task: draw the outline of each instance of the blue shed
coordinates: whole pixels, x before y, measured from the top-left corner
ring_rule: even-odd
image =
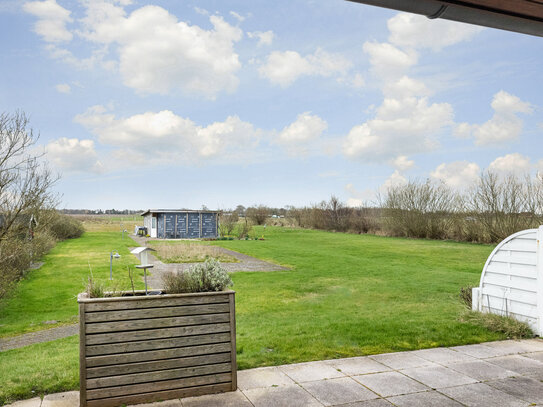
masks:
[[[165,239],[181,239],[204,238],[217,238],[219,235],[219,211],[199,210],[171,209],[149,209],[141,214],[144,219],[144,225],[147,229],[150,236]]]

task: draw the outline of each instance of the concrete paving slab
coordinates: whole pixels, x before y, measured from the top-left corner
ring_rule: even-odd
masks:
[[[325,363],[329,365],[347,375],[356,375],[388,371],[392,370],[390,368],[370,358],[366,357],[356,357],[354,358],[350,358],[335,360],[326,361]]]
[[[481,359],[494,357],[503,356],[510,354],[508,350],[505,350],[498,347],[492,347],[482,344],[477,344],[473,345],[467,345],[451,347],[450,349],[460,352],[464,353],[470,356]]]
[[[42,402],[42,400],[40,397],[36,397],[31,399],[19,401],[9,405],[4,406],[6,407],[40,407]]]
[[[325,406],[332,406],[349,403],[379,398],[378,395],[367,389],[359,383],[348,377],[342,378],[325,380],[303,383],[302,386],[304,388]]]
[[[380,373],[357,376],[352,377],[354,379],[378,394],[384,397],[388,397],[398,395],[419,392],[429,390],[428,387],[398,372],[383,372],[385,373]]]
[[[530,405],[524,401],[504,392],[495,389],[483,383],[478,383],[469,385],[442,389],[439,391],[469,407],[525,407]]]
[[[397,353],[390,353],[370,356],[370,358],[391,368],[397,370],[418,367],[434,365],[434,363],[415,355],[411,352],[399,352]]]
[[[448,348],[434,348],[432,349],[425,349],[411,352],[415,355],[435,363],[443,364],[447,364],[451,363],[472,361],[476,359],[464,353],[455,351]]]
[[[304,382],[328,379],[342,377],[346,375],[331,366],[323,362],[309,362],[305,363],[279,366],[278,368],[296,382],[300,383]]]
[[[387,399],[396,406],[401,407],[461,407],[463,406],[459,403],[442,394],[435,391],[430,391],[426,392],[416,393],[411,394],[391,397]]]
[[[384,399],[373,399],[375,400],[371,400],[359,402],[344,404],[340,406],[336,406],[339,407],[393,407],[393,405],[389,402]]]
[[[535,341],[537,342],[526,340],[527,341],[507,340],[504,341],[488,342],[482,344],[490,347],[500,349],[508,354],[515,354],[532,352],[541,351],[539,341]]]
[[[252,407],[252,405],[241,391],[240,391],[217,394],[186,398],[182,399],[179,405],[183,407]]]
[[[542,362],[543,362],[543,352],[531,352],[533,353],[528,353],[522,354],[522,356]]]
[[[447,366],[447,367],[479,381],[496,380],[517,375],[517,373],[503,368],[494,364],[492,364],[482,360],[475,360],[477,361],[451,364]]]
[[[79,406],[79,391],[70,391],[72,392],[59,393],[45,396],[42,402],[41,407],[75,407]]]
[[[402,370],[402,373],[434,389],[439,388],[463,385],[477,382],[477,380],[443,366],[432,366],[428,367],[424,367]]]
[[[533,347],[538,349],[536,350],[543,351],[543,339],[539,338],[534,338],[530,339],[524,339],[520,341],[525,344],[529,344],[532,348]]]
[[[243,392],[248,399],[252,402],[255,407],[310,407],[323,406],[323,404],[319,402],[303,388],[296,384],[292,385],[268,388],[260,388],[247,390]]]
[[[532,403],[543,404],[543,384],[541,381],[527,377],[517,376],[519,377],[513,377],[490,382],[486,383],[490,386],[527,402]]]
[[[296,383],[292,379],[276,367],[266,367],[264,368],[259,368],[240,371],[237,372],[238,389],[245,390],[255,388],[259,388],[272,387],[292,384]]]
[[[521,374],[533,374],[538,372],[543,371],[543,363],[533,359],[519,355],[509,355],[507,356],[498,357],[496,358],[486,359],[486,361],[492,364],[500,366],[505,369]]]
[[[130,405],[127,407],[178,407],[182,407],[182,402],[178,399],[174,399],[176,400],[170,400],[158,402],[148,403],[134,405]]]

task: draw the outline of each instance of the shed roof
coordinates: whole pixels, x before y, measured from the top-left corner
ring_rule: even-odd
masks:
[[[199,210],[179,209],[149,209],[140,214],[140,216],[144,216],[148,214],[159,213],[177,213],[181,212],[198,213],[218,213],[222,211],[214,210]]]
[[[543,0],[538,0],[349,0],[356,2],[398,10],[424,15],[432,19],[441,18],[511,31],[538,36],[543,36]]]

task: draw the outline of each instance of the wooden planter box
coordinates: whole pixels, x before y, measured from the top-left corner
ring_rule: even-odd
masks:
[[[142,295],[104,298],[88,298],[86,293],[78,296],[80,323],[80,407],[110,407],[237,390],[235,316],[235,291],[223,292],[159,295],[148,296]]]

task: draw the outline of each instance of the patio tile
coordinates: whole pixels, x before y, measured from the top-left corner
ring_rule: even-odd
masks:
[[[303,363],[291,365],[287,365],[279,366],[278,368],[296,382],[300,383],[304,382],[335,378],[341,377],[345,377],[345,375],[326,363],[322,362],[309,362],[307,363]]]
[[[336,407],[393,407],[393,405],[389,402],[384,399],[376,399],[372,400],[358,402],[350,403],[339,405]]]
[[[498,347],[492,347],[485,344],[476,344],[474,345],[466,345],[451,347],[450,349],[463,353],[476,358],[484,359],[494,357],[509,355],[509,351]]]
[[[543,339],[539,338],[534,338],[530,339],[525,339],[521,340],[522,343],[529,346],[535,349],[532,351],[543,351]]]
[[[381,396],[386,397],[403,394],[412,393],[428,390],[429,388],[400,373],[396,372],[383,372],[385,373],[380,373],[357,376],[354,376],[353,378]]]
[[[252,407],[252,405],[241,391],[240,391],[217,394],[186,398],[182,399],[179,406],[186,407]]]
[[[424,392],[411,394],[392,397],[388,398],[390,402],[399,407],[462,407],[461,404],[435,391]]]
[[[324,362],[329,365],[347,375],[356,375],[388,371],[392,370],[390,368],[370,358],[366,357],[355,357],[357,358],[352,358],[333,360]]]
[[[477,380],[484,381],[500,379],[517,375],[517,373],[503,368],[494,364],[492,364],[482,360],[475,360],[477,361],[451,364],[447,366],[447,367]]]
[[[528,353],[522,354],[522,356],[542,362],[543,362],[543,352],[531,352],[533,353]]]
[[[79,406],[79,391],[73,391],[69,392],[53,394],[45,396],[42,402],[41,407],[70,407]]]
[[[376,394],[367,389],[363,386],[349,377],[335,379],[325,380],[305,383],[301,385],[303,387],[325,406],[329,406],[368,400],[378,398]]]
[[[39,397],[38,397],[26,400],[18,401],[12,404],[7,405],[4,407],[40,407],[43,400]]]
[[[484,343],[484,345],[495,348],[499,349],[507,354],[515,354],[533,352],[540,351],[541,349],[539,342],[527,341],[506,340],[502,341],[490,342]]]
[[[478,383],[470,385],[448,388],[439,391],[441,392],[465,405],[469,407],[524,407],[528,406],[528,403],[515,397],[493,388],[483,383]]]
[[[434,365],[434,363],[413,354],[413,352],[399,352],[397,353],[390,353],[371,356],[371,358],[378,362],[388,366],[393,369],[398,370],[417,367]]]
[[[531,403],[543,403],[543,384],[538,380],[532,378],[519,376],[520,377],[513,377],[490,382],[488,382],[488,385],[520,399],[524,400]]]
[[[136,407],[134,406],[141,407],[182,407],[182,402],[178,399],[174,399],[176,400],[170,400],[159,402],[147,403],[143,404],[131,405],[127,407]]]
[[[458,362],[464,362],[476,360],[474,358],[464,353],[452,350],[448,348],[434,348],[432,349],[425,349],[411,352],[415,355],[433,362],[441,364],[446,364]]]
[[[489,359],[485,360],[488,362],[500,366],[505,369],[521,374],[530,374],[537,373],[543,371],[543,363],[533,359],[519,355],[511,355]]]
[[[432,388],[439,388],[463,385],[466,384],[476,383],[477,380],[445,367],[441,366],[432,366],[428,367],[423,367],[403,370],[402,373]]]
[[[272,387],[291,384],[294,384],[294,381],[276,367],[267,367],[263,368],[260,368],[238,371],[237,375],[238,387],[239,389],[244,390],[255,388],[259,388]]]
[[[260,388],[247,390],[243,392],[255,407],[307,407],[322,406],[323,404],[319,402],[305,390],[298,385],[294,384],[295,385],[290,385],[268,388]]]

